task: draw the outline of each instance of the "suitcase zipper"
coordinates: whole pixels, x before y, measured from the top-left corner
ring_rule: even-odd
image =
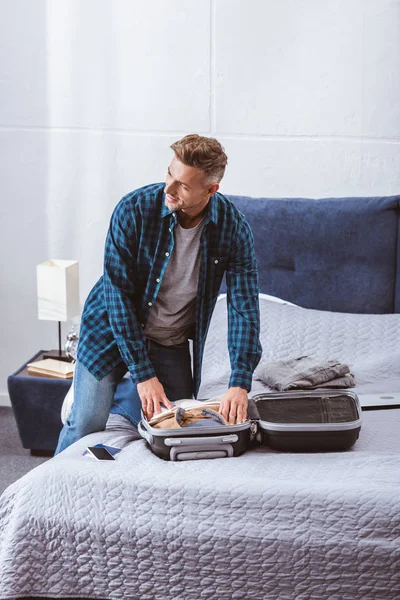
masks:
[[[323,421],[321,422],[325,423],[329,423],[330,422],[329,415],[328,404],[327,400],[331,399],[330,398],[329,396],[327,397],[321,398],[322,409]]]
[[[251,420],[249,421],[250,429],[251,434],[255,435],[256,434],[258,429],[257,425],[257,421],[255,420]]]

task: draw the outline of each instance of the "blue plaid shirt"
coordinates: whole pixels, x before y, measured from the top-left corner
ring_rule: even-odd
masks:
[[[174,228],[177,223],[177,214],[165,206],[164,183],[157,183],[136,190],[123,197],[113,212],[105,246],[104,273],[90,292],[83,311],[78,350],[78,359],[97,379],[101,379],[122,360],[126,365],[135,384],[156,376],[147,354],[143,329],[157,297],[168,262],[174,247]],[[238,386],[250,391],[253,372],[260,360],[258,282],[252,232],[244,217],[232,203],[219,192],[210,198],[200,242],[201,258],[196,307],[196,330],[193,347],[193,364],[194,392],[196,396],[200,385],[202,359],[207,332],[224,273],[226,272],[228,313],[228,344],[231,366],[230,387]]]

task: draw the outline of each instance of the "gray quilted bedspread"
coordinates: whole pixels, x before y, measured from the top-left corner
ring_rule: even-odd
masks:
[[[30,596],[138,599],[142,600],[259,599],[394,599],[400,597],[400,445],[399,440],[400,410],[366,412],[361,438],[350,452],[305,455],[274,452],[266,449],[251,451],[238,458],[180,463],[165,462],[154,456],[131,429],[118,428],[122,418],[115,416],[107,431],[86,437],[57,457],[39,466],[8,488],[0,499],[0,598]],[[116,462],[98,462],[81,454],[85,446],[101,441],[124,447]]]
[[[151,600],[266,600],[392,600],[400,598],[400,410],[365,412],[360,438],[351,451],[340,453],[300,454],[281,453],[259,448],[237,458],[172,463],[156,458],[122,417],[112,415],[106,431],[90,435],[12,484],[0,498],[0,598],[34,597]],[[364,391],[387,389],[400,390],[400,316],[338,315],[261,302],[264,360],[285,358],[306,354],[348,361]],[[206,398],[225,390],[229,376],[229,360],[226,353],[226,310],[223,302],[218,302],[207,343],[201,397]],[[98,462],[81,454],[86,446],[100,442],[123,447],[115,462]],[[255,377],[254,392],[264,388]]]

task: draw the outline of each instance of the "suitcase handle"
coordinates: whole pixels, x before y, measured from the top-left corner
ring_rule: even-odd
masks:
[[[238,441],[238,437],[235,433],[223,436],[217,436],[213,437],[209,436],[202,437],[172,438],[166,438],[164,441],[165,445],[171,447],[196,446],[197,449],[216,448],[221,449],[221,445],[229,445]],[[151,433],[146,430],[140,421],[138,424],[138,433],[152,446],[154,439]]]
[[[234,453],[233,448],[231,444],[211,445],[207,447],[204,445],[197,446],[193,445],[182,448],[178,446],[175,446],[170,449],[170,460],[175,461],[198,460],[202,459],[219,458],[232,457]]]
[[[218,448],[220,444],[229,444],[234,443],[238,441],[238,436],[235,434],[228,434],[230,435],[210,437],[212,436],[196,437],[188,437],[180,438],[176,437],[172,438],[166,438],[164,441],[165,445],[172,447],[177,446],[181,447],[184,446],[209,447]]]
[[[141,420],[138,424],[138,431],[142,438],[143,438],[151,445],[153,442],[153,436],[143,427],[142,422]]]
[[[239,437],[235,434],[225,436],[194,438],[166,438],[165,442],[167,446],[170,446],[170,461],[180,461],[201,459],[214,458],[232,457],[234,453],[231,443],[236,442]],[[144,429],[141,420],[138,425],[139,434],[151,445],[154,440],[153,435]]]

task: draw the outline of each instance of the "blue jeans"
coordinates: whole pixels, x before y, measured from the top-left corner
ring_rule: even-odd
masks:
[[[121,363],[110,371],[104,378],[99,381],[78,361],[75,368],[74,379],[74,400],[71,413],[60,434],[55,454],[59,453],[77,440],[93,432],[104,430],[110,412],[122,415],[127,418],[136,426],[140,420],[141,403],[137,390],[137,385],[133,383],[130,377],[123,377],[128,372],[125,364]],[[164,346],[147,339],[147,347],[148,355],[157,376],[164,388],[167,398],[172,402],[184,398],[192,398],[193,392],[193,381],[191,369],[191,360],[188,342],[173,346]]]

